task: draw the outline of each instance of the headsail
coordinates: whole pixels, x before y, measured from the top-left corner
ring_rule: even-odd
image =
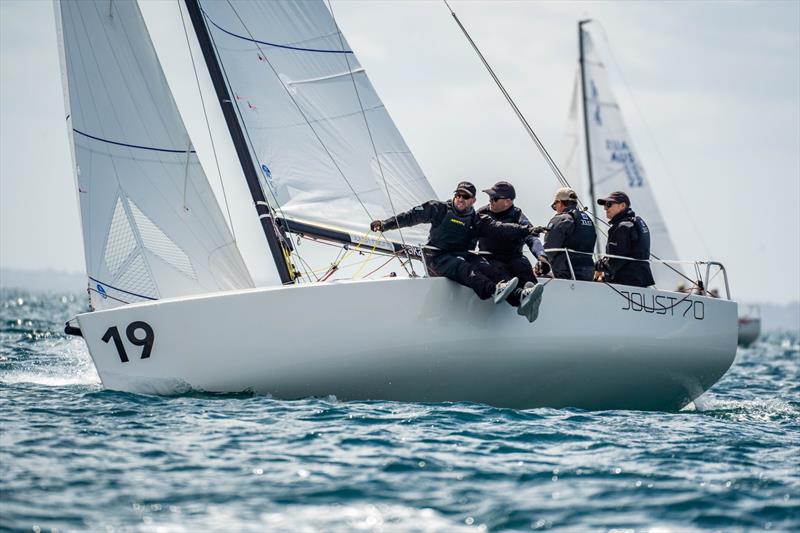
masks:
[[[360,65],[323,2],[268,1],[260,2],[233,0],[228,2],[200,1],[201,7],[245,131],[248,135],[255,165],[260,170],[264,188],[280,217],[331,226],[363,234],[372,219],[384,218],[433,198],[435,194]],[[418,243],[426,233],[418,229],[411,239],[412,230],[404,231],[407,240]]]
[[[68,82],[65,88],[80,201],[87,271],[94,308],[105,308],[131,302],[254,286],[194,151],[158,61],[137,3],[98,1],[56,3],[56,20],[63,38],[62,66]]]
[[[671,260],[678,259],[666,225],[658,207],[651,184],[625,125],[620,108],[611,90],[606,69],[588,31],[582,29],[584,67],[583,92],[585,107],[586,130],[589,137],[589,160],[594,181],[594,191],[601,197],[610,192],[618,190],[626,192],[631,200],[632,208],[646,220],[651,232],[651,253],[660,259]],[[577,99],[574,98],[570,113],[567,144],[568,155],[565,168],[580,168],[581,150],[573,148],[569,130],[575,138],[575,115]],[[653,272],[657,285],[664,288],[672,288],[680,280],[675,271],[657,263],[653,263]],[[577,190],[583,193],[581,199],[587,204],[597,199],[587,197],[590,190],[587,172],[579,184],[575,184]],[[578,87],[582,84],[578,73]],[[601,250],[606,245],[603,240]]]

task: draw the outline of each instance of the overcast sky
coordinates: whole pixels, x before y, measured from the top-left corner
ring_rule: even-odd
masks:
[[[577,58],[577,19],[589,16],[599,22],[590,29],[606,55],[612,84],[681,259],[715,258],[729,267],[734,297],[746,301],[788,302],[800,297],[800,1],[779,2],[450,2],[555,159],[559,161]],[[447,198],[457,180],[470,179],[482,188],[504,178],[518,186],[518,203],[536,223],[545,223],[553,213],[548,208],[557,183],[440,1],[372,2],[334,0],[334,15],[437,193]],[[83,255],[77,205],[70,159],[51,1],[0,1],[0,268],[83,270]],[[156,28],[153,41],[170,45],[170,28]],[[159,5],[142,6],[147,21],[159,22]]]

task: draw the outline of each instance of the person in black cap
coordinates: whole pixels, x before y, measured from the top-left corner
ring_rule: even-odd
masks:
[[[537,280],[530,262],[523,254],[523,245],[527,245],[533,255],[547,270],[542,271],[546,275],[549,271],[549,267],[542,243],[537,235],[529,234],[520,239],[511,240],[492,237],[481,237],[478,242],[479,249],[495,271],[494,277],[518,277],[520,285],[532,289],[536,284]],[[489,217],[499,222],[520,224],[526,226],[532,225],[520,208],[513,205],[516,194],[513,185],[506,181],[499,181],[490,188],[482,191],[489,195],[490,203],[478,209],[478,213]],[[543,287],[539,286],[531,293],[535,296],[521,302],[518,294],[513,293],[508,296],[508,303],[518,308],[518,313],[535,319],[537,312],[529,311],[529,307],[540,302]]]
[[[598,204],[604,207],[608,219],[611,225],[608,232],[608,238],[606,249],[607,254],[632,258],[634,260],[604,257],[595,264],[595,268],[602,276],[602,281],[642,287],[650,286],[655,284],[649,263],[650,251],[650,232],[644,220],[635,214],[630,205],[630,199],[624,192],[616,191],[603,198],[597,200]]]
[[[596,234],[594,225],[588,214],[579,209],[577,201],[578,197],[573,189],[565,187],[556,191],[551,207],[557,213],[547,225],[544,245],[545,249],[552,249],[565,248],[576,252],[569,252],[569,259],[566,252],[548,252],[553,273],[556,278],[572,279],[573,271],[576,280],[591,281],[594,277],[594,262],[592,256],[596,241]]]
[[[497,222],[486,216],[477,214],[474,209],[476,189],[472,183],[463,180],[457,186],[452,199],[445,202],[432,200],[385,220],[373,220],[369,228],[373,231],[384,231],[427,223],[431,224],[427,245],[428,269],[432,275],[445,277],[473,289],[482,300],[493,297],[495,304],[503,301],[512,293],[521,298],[526,297],[533,291],[516,288],[519,280],[515,277],[501,280],[494,278],[486,260],[471,252],[475,247],[478,238],[487,236],[510,240],[521,239],[531,234],[532,228],[518,224],[506,224]]]

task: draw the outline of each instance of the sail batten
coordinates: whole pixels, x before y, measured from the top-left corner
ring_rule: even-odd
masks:
[[[84,2],[56,2],[62,44],[65,90],[83,230],[86,265],[93,308],[103,309],[137,301],[252,287],[252,280],[215,198],[175,104],[136,2]]]

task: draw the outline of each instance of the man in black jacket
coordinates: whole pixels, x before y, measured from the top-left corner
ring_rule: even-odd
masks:
[[[478,247],[492,268],[497,271],[496,277],[518,277],[520,285],[530,288],[536,285],[537,280],[530,262],[523,254],[523,245],[527,245],[534,257],[549,268],[543,245],[537,235],[528,234],[522,238],[513,240],[490,237],[481,237],[478,242]],[[499,181],[492,188],[482,191],[489,195],[490,203],[477,210],[478,214],[487,216],[498,222],[518,224],[530,227],[530,222],[519,207],[514,206],[515,192],[513,185],[505,181]],[[519,314],[528,316],[528,306],[521,306],[516,293],[512,293],[507,300],[512,306],[518,306]],[[534,305],[541,300],[542,287],[538,287],[534,292],[538,297],[530,300],[530,305]],[[535,320],[537,312],[529,315]],[[544,275],[550,271],[545,270]]]
[[[577,204],[577,195],[574,190],[565,187],[556,191],[551,207],[557,213],[547,225],[544,245],[545,249],[566,248],[580,253],[569,252],[569,262],[566,252],[548,252],[552,272],[556,278],[572,279],[571,264],[576,280],[592,281],[594,276],[594,263],[592,255],[596,240],[595,228],[590,216],[579,208]]]
[[[531,233],[532,228],[516,224],[499,223],[474,211],[476,188],[471,182],[458,183],[453,199],[443,202],[432,200],[389,219],[373,221],[370,226],[372,231],[385,231],[427,223],[431,224],[427,247],[434,249],[428,260],[428,268],[431,274],[445,277],[471,288],[483,300],[493,296],[495,303],[501,302],[513,292],[518,291],[516,296],[524,299],[532,293],[532,289],[517,289],[518,278],[503,280],[493,279],[488,263],[477,254],[472,253],[478,238],[488,236],[511,240],[523,238]]]
[[[631,209],[629,197],[622,191],[612,192],[608,197],[597,200],[598,204],[603,206],[610,224],[606,249],[607,254],[632,258],[634,260],[605,257],[596,263],[595,269],[602,274],[602,281],[642,287],[650,286],[655,284],[649,263],[650,249],[650,232],[644,220]]]

